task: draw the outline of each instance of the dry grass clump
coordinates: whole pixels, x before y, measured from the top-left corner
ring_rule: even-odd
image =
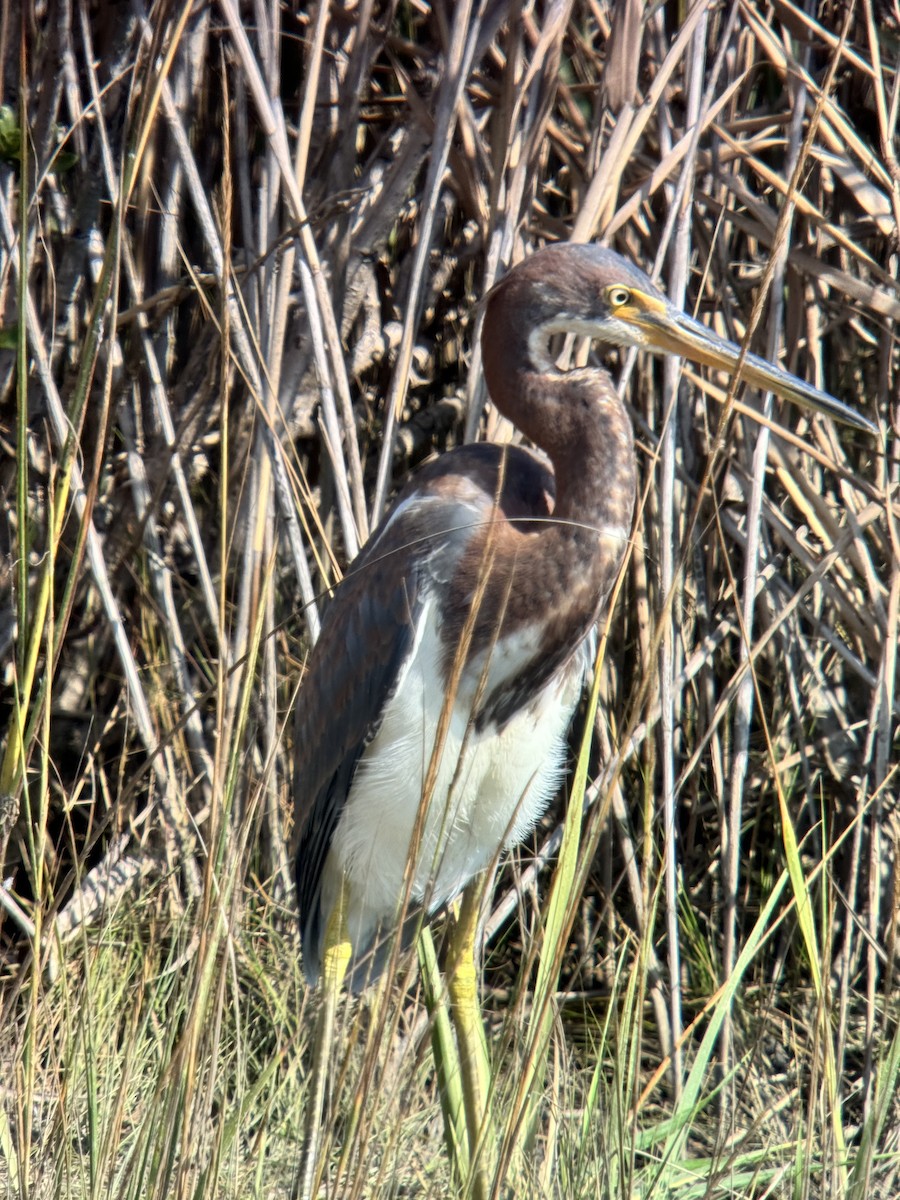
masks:
[[[617,363],[633,409],[644,490],[603,663],[600,709],[568,891],[541,932],[564,806],[500,875],[488,928],[486,998],[508,1186],[519,1196],[894,1196],[900,1188],[896,968],[900,553],[897,432],[898,11],[892,4],[652,6],[598,2],[266,5],[93,5],[62,1],[5,6],[0,24],[0,483],[0,1196],[285,1196],[302,1139],[308,1034],[315,1002],[299,975],[287,845],[288,714],[322,601],[406,474],[431,453],[468,438],[512,436],[487,405],[479,369],[480,298],[509,263],[548,239],[603,239],[658,275],[674,300],[883,423],[882,443],[644,359]],[[325,1164],[333,1196],[448,1195],[459,1185],[443,1135],[420,995],[396,991],[345,1007],[345,1058],[334,1079],[334,1135]]]

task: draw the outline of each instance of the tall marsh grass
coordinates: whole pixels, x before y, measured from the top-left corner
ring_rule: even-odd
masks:
[[[572,734],[572,777],[533,840],[502,863],[487,906],[483,994],[499,1152],[494,1196],[565,1198],[884,1198],[900,1193],[899,1029],[897,992],[900,530],[897,371],[899,17],[891,3],[553,3],[89,4],[84,0],[11,1],[0,21],[0,1199],[290,1196],[304,1133],[316,998],[303,983],[290,889],[290,710],[322,604],[395,490],[426,456],[471,438],[513,436],[487,404],[479,368],[480,298],[508,264],[545,240],[602,238],[658,276],[670,295],[724,334],[753,346],[883,423],[881,443],[651,360],[611,359],[634,413],[642,491],[631,551],[603,640],[595,693]],[[413,957],[398,978],[342,1005],[321,1165],[324,1195],[358,1197],[464,1196],[473,1173],[439,1084],[452,1054],[441,1014],[431,1019]]]

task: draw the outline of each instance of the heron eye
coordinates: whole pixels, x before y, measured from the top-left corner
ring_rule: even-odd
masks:
[[[631,299],[631,293],[626,287],[615,285],[607,289],[607,298],[610,305],[613,309],[617,309],[629,303]]]

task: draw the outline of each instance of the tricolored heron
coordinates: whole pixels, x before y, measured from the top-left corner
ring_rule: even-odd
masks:
[[[679,355],[734,374],[741,351],[674,307],[644,273],[608,248],[558,243],[537,252],[507,274],[488,295],[482,338],[485,381],[494,404],[545,456],[517,446],[471,445],[455,449],[426,466],[401,493],[386,520],[351,565],[327,610],[297,701],[295,780],[298,896],[305,972],[314,981],[331,949],[338,946],[330,984],[339,991],[344,965],[356,990],[381,972],[402,907],[406,930],[414,913],[438,911],[533,826],[559,784],[568,727],[583,686],[589,637],[613,586],[629,540],[635,497],[636,469],[630,418],[606,371],[595,365],[559,372],[548,349],[552,335],[570,331],[602,342]],[[876,427],[845,405],[751,354],[741,368],[745,381],[868,432]]]

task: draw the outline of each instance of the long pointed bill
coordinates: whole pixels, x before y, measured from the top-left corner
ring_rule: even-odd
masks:
[[[643,311],[632,316],[631,321],[639,327],[646,337],[645,349],[677,354],[700,364],[735,374],[741,352],[738,346],[721,338],[707,327],[692,319],[672,305],[666,305],[665,311]],[[838,400],[753,354],[747,353],[741,369],[741,380],[763,391],[771,391],[803,408],[821,413],[849,426],[871,434],[879,434],[879,428],[869,419]]]

